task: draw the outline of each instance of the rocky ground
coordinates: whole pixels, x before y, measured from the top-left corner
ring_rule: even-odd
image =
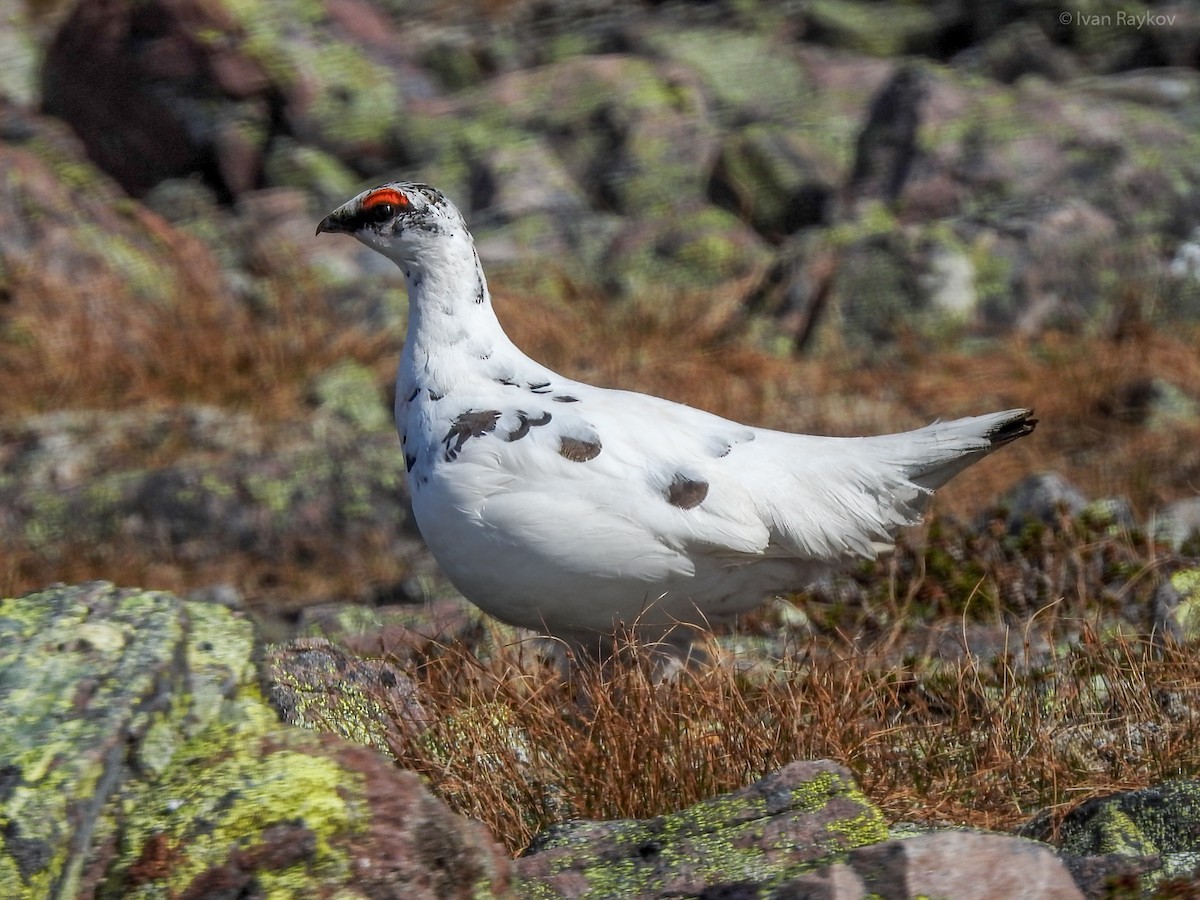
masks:
[[[407,300],[396,272],[350,241],[312,238],[319,218],[362,187],[396,176],[438,184],[467,212],[505,324],[534,355],[581,378],[653,391],[768,426],[842,434],[910,427],[937,417],[1032,404],[1044,419],[1036,435],[982,465],[943,497],[932,524],[894,557],[752,618],[721,650],[759,660],[838,639],[891,660],[997,655],[1020,632],[1031,666],[1118,635],[1194,647],[1200,496],[1200,14],[1192,3],[1001,4],[867,2],[441,3],[434,0],[0,2],[0,592],[25,598],[0,605],[0,700],[12,725],[0,737],[0,883],[6,896],[305,894],[299,883],[386,897],[403,881],[408,893],[629,896],[859,896],[862,891],[965,895],[980,873],[1045,872],[1046,897],[1158,888],[1186,897],[1198,826],[1187,782],[1113,775],[1111,790],[1141,788],[1028,833],[1058,840],[1060,857],[1009,836],[946,833],[884,844],[886,801],[830,762],[783,765],[742,778],[734,810],[710,827],[686,816],[554,832],[515,864],[492,839],[372,752],[278,724],[274,708],[307,725],[277,668],[266,668],[271,707],[257,690],[261,646],[376,682],[410,677],[400,645],[419,614],[422,634],[472,641],[480,626],[436,572],[408,518],[402,464],[387,410]],[[338,714],[343,736],[393,752],[388,732]],[[696,867],[718,834],[755,856]],[[49,584],[99,579],[175,594],[79,587],[29,594]],[[1172,745],[1160,774],[1195,776],[1190,750]],[[818,820],[813,783],[855,827]],[[284,641],[333,637],[330,658]],[[1163,829],[1141,815],[1165,805],[1178,819]],[[1194,715],[1194,703],[1162,704],[1176,723]],[[1097,861],[1125,835],[1125,864]],[[929,881],[947,858],[957,881]],[[1017,802],[1007,826],[1036,817]]]

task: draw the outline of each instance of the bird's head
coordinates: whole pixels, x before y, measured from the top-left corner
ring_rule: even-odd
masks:
[[[407,182],[391,182],[363,192],[336,209],[319,223],[315,233],[343,233],[351,235],[367,246],[403,265],[420,262],[423,256],[437,253],[438,248],[465,238],[470,241],[462,215],[440,191],[427,185]]]

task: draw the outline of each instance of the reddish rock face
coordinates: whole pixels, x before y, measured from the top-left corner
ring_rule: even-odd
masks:
[[[114,0],[81,0],[48,49],[43,70],[44,110],[67,121],[85,144],[89,155],[133,196],[142,195],[161,180],[199,171],[232,196],[254,187],[259,179],[262,146],[270,116],[270,79],[260,64],[243,53],[238,40],[202,41],[199,34],[237,35],[237,27],[219,5],[183,0],[156,0],[143,4]]]

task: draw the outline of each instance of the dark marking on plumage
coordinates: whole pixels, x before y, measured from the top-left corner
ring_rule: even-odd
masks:
[[[478,358],[482,361],[488,361],[491,357],[491,352],[487,352],[480,354]]]
[[[410,189],[424,196],[429,203],[440,208],[444,208],[447,202],[444,194],[439,190],[427,184],[421,183],[410,183]]]
[[[475,264],[477,279],[477,283],[475,301],[478,304],[482,304],[485,300],[485,291],[482,267],[476,248],[472,247]]]
[[[429,400],[436,402],[444,398],[444,394],[437,394],[430,390],[429,389],[428,394]]]
[[[559,454],[570,461],[585,462],[595,458],[600,454],[602,446],[599,440],[592,441],[566,436],[560,438]]]
[[[529,414],[522,410],[517,410],[516,414],[519,420],[519,424],[517,428],[509,432],[505,438],[506,442],[512,442],[524,437],[529,433],[531,427],[543,426],[547,424],[551,421],[552,417],[549,412],[544,411],[538,419],[530,419]]]
[[[497,379],[499,383],[506,386],[510,386],[514,387],[518,386],[517,382],[513,381],[509,377],[505,376]]]
[[[469,411],[463,413],[457,418],[442,442],[446,446],[445,459],[449,461],[455,460],[468,439],[485,435],[494,431],[501,414],[499,410]]]
[[[414,388],[408,397],[406,402],[412,402],[416,397],[420,391],[420,387],[414,387]]]
[[[411,472],[416,462],[416,456],[409,454],[405,454],[406,471]]]
[[[709,486],[707,482],[690,479],[680,473],[676,473],[666,492],[667,502],[681,509],[688,510],[699,506],[707,496]]]
[[[577,398],[571,395],[558,395],[551,398],[557,402],[568,403],[579,402]]]
[[[717,458],[723,458],[729,455],[732,449],[733,445],[730,443],[726,443],[722,451],[717,454]]]
[[[528,386],[529,390],[534,393],[548,393],[550,388],[550,382],[546,381],[547,382],[531,383]]]

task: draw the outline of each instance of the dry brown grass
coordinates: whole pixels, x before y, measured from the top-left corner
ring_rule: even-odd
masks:
[[[848,767],[890,820],[961,824],[994,829],[1014,829],[1041,808],[1057,812],[1091,796],[1200,771],[1200,667],[1195,648],[1120,636],[1103,643],[1093,637],[1031,669],[1020,669],[1011,659],[903,662],[829,643],[747,675],[723,664],[705,664],[658,684],[646,654],[624,665],[576,670],[567,681],[537,665],[527,647],[511,646],[483,661],[461,646],[431,648],[408,665],[432,725],[419,731],[398,720],[395,748],[401,766],[420,772],[453,808],[483,822],[516,853],[544,826],[572,818],[652,817],[741,786],[795,759],[832,759]]]
[[[56,274],[39,271],[22,272],[0,317],[0,374],[6,389],[0,393],[0,417],[63,409],[111,409],[190,402],[249,409],[270,422],[302,416],[309,379],[343,359],[390,364],[400,336],[373,334],[339,321],[316,286],[308,281],[277,278],[262,287],[269,299],[256,308],[231,296],[211,265],[212,257],[189,237],[166,231],[162,238],[172,246],[164,259],[193,259],[194,267],[176,265],[168,270],[173,281],[156,301],[128,296],[128,285],[103,271],[81,284],[65,283]],[[304,275],[298,261],[293,270]]]

